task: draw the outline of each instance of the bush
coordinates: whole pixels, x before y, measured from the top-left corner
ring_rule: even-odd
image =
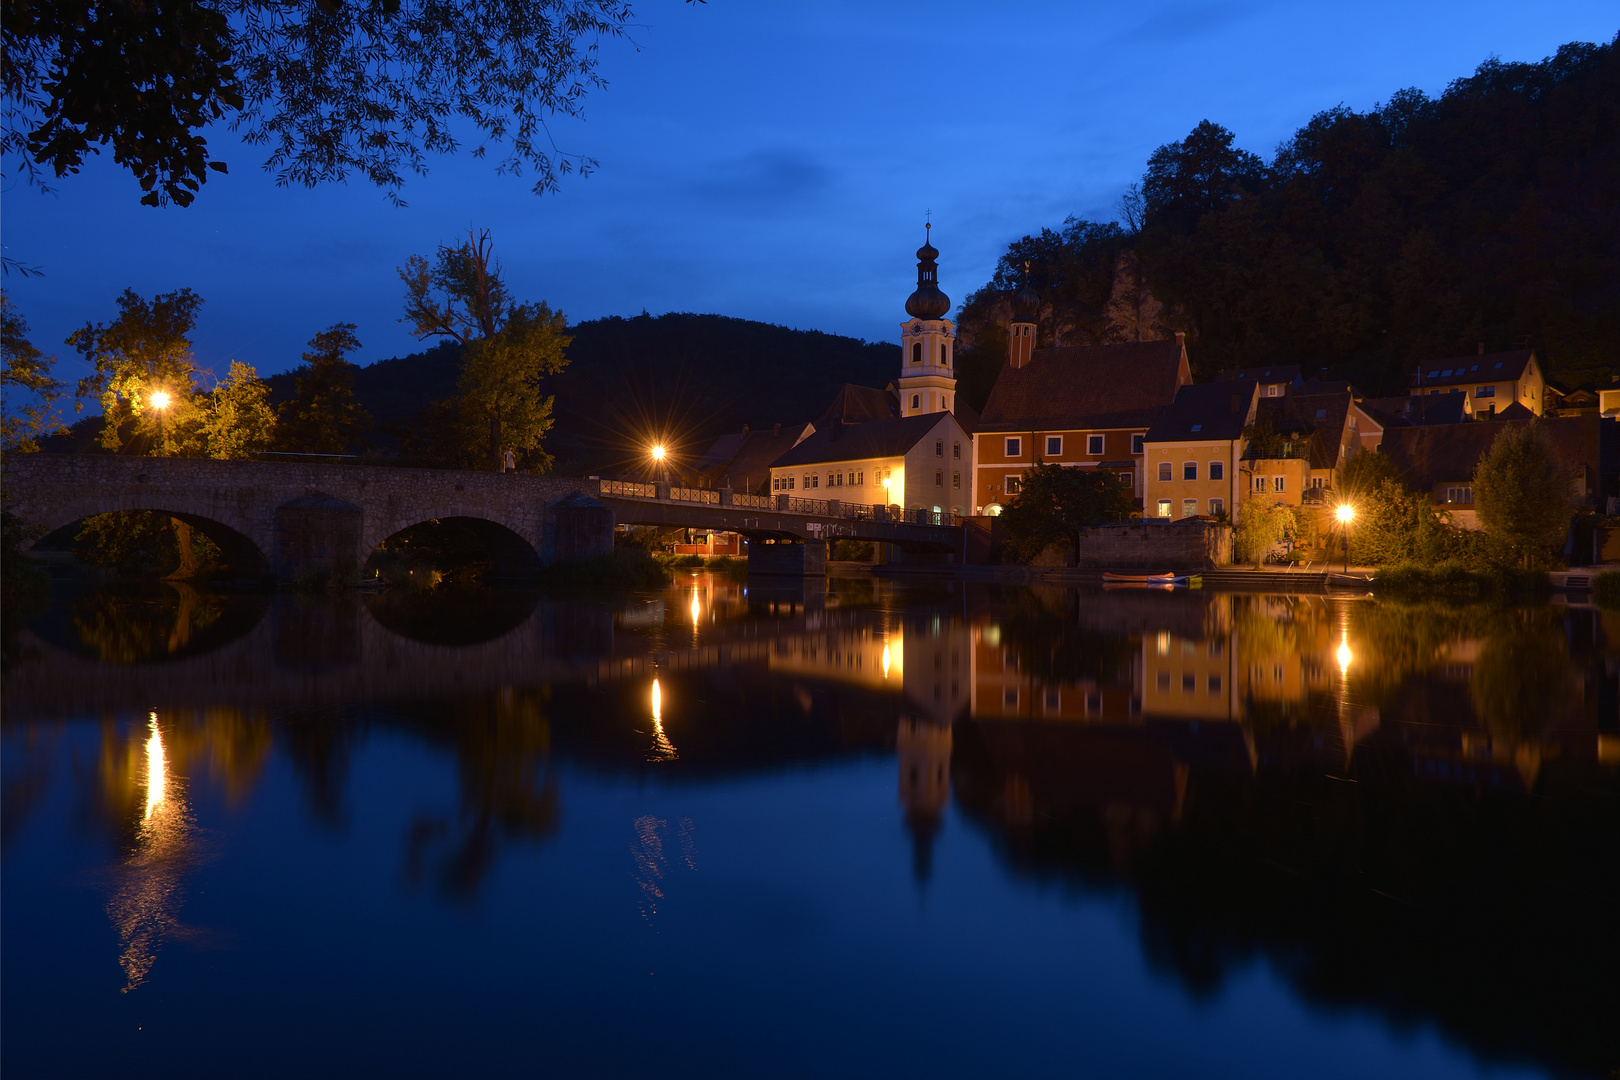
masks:
[[[1268,505],[1259,499],[1243,503],[1238,512],[1237,523],[1233,532],[1233,562],[1239,564],[1260,563],[1274,546],[1289,535],[1295,524],[1295,516],[1292,507],[1279,503]]]
[[[868,541],[841,539],[832,542],[829,548],[829,559],[836,561],[848,561],[871,562],[873,557],[873,544]]]
[[[1594,599],[1597,604],[1605,608],[1620,609],[1620,570],[1606,570],[1597,574],[1593,579],[1592,584]]]
[[[1373,588],[1381,594],[1416,599],[1470,600],[1491,596],[1514,598],[1531,598],[1550,590],[1550,582],[1545,573],[1517,570],[1498,563],[1480,566],[1460,559],[1449,559],[1433,564],[1403,561],[1380,567],[1373,580]]]
[[[555,564],[542,570],[534,579],[538,586],[556,590],[585,590],[618,591],[659,588],[669,583],[672,577],[661,561],[646,552],[620,548],[601,556]]]

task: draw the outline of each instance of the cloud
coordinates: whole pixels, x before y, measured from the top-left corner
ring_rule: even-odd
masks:
[[[831,170],[802,152],[786,148],[768,148],[754,151],[723,163],[707,176],[690,185],[691,191],[701,198],[731,205],[781,206],[791,202],[806,202],[819,196],[832,185],[834,174]]]
[[[1162,45],[1179,43],[1204,37],[1245,18],[1256,10],[1255,5],[1244,3],[1222,3],[1192,4],[1178,3],[1161,9],[1133,29],[1115,38],[1111,44]]]

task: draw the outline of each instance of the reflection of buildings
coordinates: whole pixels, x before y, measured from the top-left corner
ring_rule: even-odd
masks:
[[[914,853],[913,860],[914,872],[919,880],[927,879],[930,871],[933,840],[941,824],[950,789],[949,772],[953,738],[951,726],[913,717],[899,719],[896,739],[900,803],[905,809],[906,823],[913,837]]]

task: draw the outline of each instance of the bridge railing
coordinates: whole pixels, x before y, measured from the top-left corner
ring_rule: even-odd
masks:
[[[731,497],[731,504],[735,507],[769,510],[775,509],[775,501],[773,497],[739,493],[734,492]]]
[[[657,498],[657,493],[656,485],[652,483],[642,483],[603,479],[601,483],[601,494],[625,497],[650,498]]]
[[[720,505],[720,492],[715,489],[676,487],[671,487],[669,496],[670,500],[692,502],[713,505]]]

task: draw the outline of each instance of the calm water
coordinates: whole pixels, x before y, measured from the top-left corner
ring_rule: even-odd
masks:
[[[511,590],[339,598],[225,598],[170,588],[60,596],[4,641],[3,1065],[6,1076],[783,1076],[1416,1077],[1610,1075],[1620,1061],[1620,723],[1615,702],[1620,620],[1579,608],[1461,609],[1336,598],[913,585],[857,580],[775,591],[692,575],[661,595],[559,602]]]

